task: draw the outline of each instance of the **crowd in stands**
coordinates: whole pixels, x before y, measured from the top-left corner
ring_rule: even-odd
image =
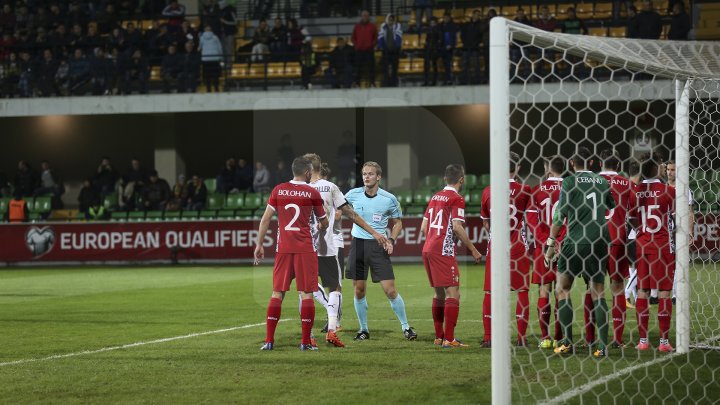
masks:
[[[220,78],[239,60],[235,43],[239,21],[234,6],[213,0],[203,1],[198,31],[185,16],[185,7],[176,0],[171,0],[166,4],[161,0],[148,1],[126,0],[99,3],[95,0],[17,1],[6,0],[0,11],[0,97],[60,96],[64,95],[149,93],[153,65],[159,67],[158,81],[163,92],[196,92],[201,82],[207,91],[220,91]],[[332,87],[351,87],[366,83],[376,86],[376,52],[381,54],[380,65],[383,87],[397,86],[399,61],[404,54],[403,41],[407,35],[426,35],[421,53],[424,60],[424,85],[487,83],[489,50],[489,21],[498,14],[491,8],[483,15],[477,9],[467,21],[455,22],[449,9],[441,19],[433,16],[434,1],[414,0],[415,24],[405,29],[396,15],[388,14],[381,25],[376,24],[367,10],[362,11],[350,38],[337,38],[333,51],[320,55],[313,51],[313,37],[293,18],[273,20],[272,26],[263,18],[254,29],[251,43],[241,50],[249,53],[247,63],[262,63],[281,60],[299,62],[301,83],[306,88],[312,87],[312,79],[323,65],[325,83]],[[572,8],[567,8],[566,19],[557,21],[546,6],[541,6],[531,19],[522,7],[517,8],[515,20],[544,30],[586,35],[589,29]],[[664,20],[647,0],[640,11],[628,6],[626,33],[629,38],[660,39]],[[676,40],[687,39],[693,25],[682,1],[672,1],[670,28],[665,37]],[[139,12],[162,17],[141,30],[131,18]],[[453,57],[462,57],[461,73],[456,78],[453,72]],[[443,77],[439,78],[439,66],[443,66]]]

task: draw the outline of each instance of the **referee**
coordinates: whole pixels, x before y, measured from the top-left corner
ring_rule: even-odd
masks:
[[[394,274],[390,257],[393,251],[393,245],[402,229],[400,204],[395,196],[378,186],[382,176],[382,169],[378,163],[370,161],[365,163],[362,168],[363,187],[350,190],[345,197],[359,215],[377,231],[382,234],[387,233],[388,221],[392,226],[388,244],[383,247],[368,233],[357,225],[352,225],[352,240],[345,278],[352,279],[355,293],[354,304],[360,327],[354,340],[366,340],[370,338],[367,318],[366,284],[369,272],[374,283],[380,283],[389,301],[392,308],[401,324],[401,328],[407,340],[417,340],[417,334],[408,323],[403,299],[395,288]]]

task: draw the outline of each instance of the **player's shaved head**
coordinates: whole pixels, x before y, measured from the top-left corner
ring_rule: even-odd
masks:
[[[556,156],[551,158],[546,162],[548,167],[551,172],[558,175],[562,174],[565,170],[565,161],[562,157],[558,156]]]
[[[601,152],[600,157],[604,168],[616,171],[618,171],[620,167],[620,163],[619,159],[615,156],[613,151],[610,149],[606,149]]]
[[[375,169],[376,173],[376,175],[381,176],[382,174],[382,169],[380,165],[376,162],[372,161],[368,161],[363,164],[363,169],[366,167],[371,167]]]
[[[519,164],[520,158],[518,154],[514,152],[510,152],[509,157],[510,158],[509,165],[509,169],[510,173],[516,173]]]
[[[321,170],[322,163],[321,159],[318,154],[312,153],[308,153],[304,155],[301,157],[305,158],[311,162],[313,172],[320,172]]]
[[[579,147],[576,153],[573,157],[572,160],[575,170],[585,169],[590,162],[592,158],[592,154],[590,150],[586,147]]]
[[[445,180],[448,185],[453,185],[458,184],[465,174],[465,171],[463,165],[457,164],[451,164],[446,167],[444,176]]]
[[[663,164],[663,158],[661,154],[657,152],[653,152],[644,154],[640,159],[640,170],[642,177],[648,179],[657,177],[659,174],[660,165]]]
[[[302,156],[294,159],[292,166],[292,171],[294,176],[302,176],[306,173],[312,170],[312,164],[310,160]]]

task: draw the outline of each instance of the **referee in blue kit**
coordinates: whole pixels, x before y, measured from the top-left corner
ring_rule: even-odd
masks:
[[[368,232],[353,224],[351,246],[346,273],[346,279],[352,279],[355,293],[354,306],[361,326],[354,340],[366,340],[370,338],[367,320],[366,284],[369,272],[374,283],[380,283],[400,323],[404,335],[407,340],[417,340],[417,334],[408,324],[404,301],[395,288],[394,273],[390,259],[393,249],[393,244],[402,230],[401,208],[397,198],[386,190],[380,189],[379,185],[382,175],[382,169],[378,163],[370,161],[363,164],[362,173],[364,187],[352,189],[345,196],[347,201],[359,215],[378,232],[385,236],[389,221],[392,226],[387,246],[381,246]]]

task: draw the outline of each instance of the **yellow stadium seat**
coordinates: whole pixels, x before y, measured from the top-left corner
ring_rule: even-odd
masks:
[[[577,3],[576,8],[575,6],[576,12],[576,16],[581,19],[589,19],[593,17],[593,4],[591,3]]]
[[[626,27],[622,26],[620,27],[610,27],[609,30],[609,35],[610,37],[619,38],[625,38],[626,31]]]
[[[592,27],[588,29],[588,34],[592,36],[604,37],[608,36],[608,32],[606,27]]]
[[[517,10],[517,6],[503,6],[501,10],[499,11],[499,15],[500,15],[508,19],[513,20],[516,16]]]
[[[596,3],[593,15],[594,19],[608,19],[612,17],[613,7],[612,3]]]
[[[567,9],[570,7],[574,7],[574,4],[558,4],[556,10],[554,14],[556,19],[561,20],[563,20],[567,18]],[[552,12],[552,6],[551,8],[551,14]]]
[[[312,41],[312,46],[314,51],[317,52],[327,52],[333,49],[330,45],[330,38],[328,37],[315,37]]]

